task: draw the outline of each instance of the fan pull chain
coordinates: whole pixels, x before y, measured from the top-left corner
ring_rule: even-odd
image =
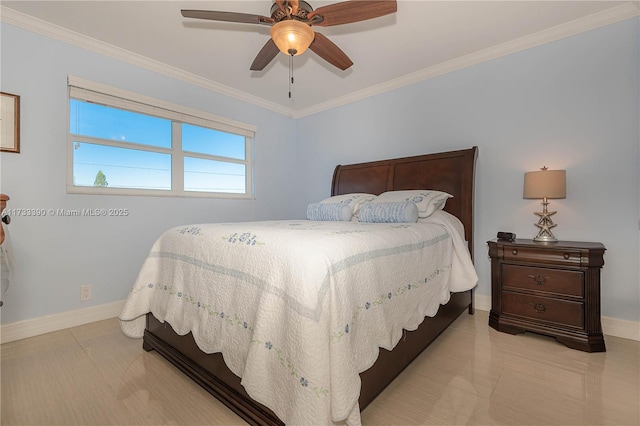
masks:
[[[294,84],[293,69],[293,60],[294,56],[292,53],[289,57],[289,91],[288,95],[291,100],[292,94],[292,85]]]

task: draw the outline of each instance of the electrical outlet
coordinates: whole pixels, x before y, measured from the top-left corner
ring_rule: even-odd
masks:
[[[80,301],[87,301],[92,299],[92,286],[90,285],[84,285],[80,287]]]

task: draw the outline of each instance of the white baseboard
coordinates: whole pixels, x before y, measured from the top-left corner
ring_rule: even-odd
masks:
[[[111,318],[118,317],[124,305],[125,300],[110,303],[82,309],[6,324],[0,327],[0,343],[5,343],[86,324]],[[640,341],[640,322],[631,321],[608,317],[601,317],[603,334],[617,337]],[[490,311],[491,305],[491,300],[490,296],[475,294],[475,309],[485,311]]]
[[[36,318],[7,324],[3,324],[0,328],[0,343],[5,343],[65,329],[111,318],[118,317],[126,301],[122,300],[110,303]]]
[[[601,319],[603,334],[637,341],[640,341],[640,322],[637,322],[603,316]],[[491,307],[491,297],[489,296],[475,294],[474,304],[476,309],[486,311],[490,311]]]
[[[474,293],[474,301],[473,301],[475,309],[481,310],[484,311],[490,311],[491,309],[491,298],[490,296],[480,295],[476,293]]]
[[[601,321],[603,332],[606,335],[614,336],[637,341],[640,341],[640,322],[631,321],[608,317],[602,317]]]

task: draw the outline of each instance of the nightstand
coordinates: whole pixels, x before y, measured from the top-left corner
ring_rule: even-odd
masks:
[[[602,352],[606,350],[601,326],[600,289],[600,271],[604,263],[605,247],[600,243],[559,241],[554,243],[541,243],[526,239],[520,239],[513,241],[492,240],[488,242],[491,261],[492,289],[492,306],[489,318],[489,325],[498,331],[514,334],[530,331],[551,336],[568,347],[589,352]]]

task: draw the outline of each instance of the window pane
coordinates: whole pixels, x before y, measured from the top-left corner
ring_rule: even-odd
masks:
[[[74,134],[104,139],[135,143],[164,148],[171,148],[171,124],[170,120],[87,102],[71,98],[70,105],[70,132]]]
[[[78,186],[104,186],[116,188],[155,189],[164,190],[171,190],[171,155],[146,151],[108,146],[75,141],[73,148],[73,185]]]
[[[182,147],[183,151],[220,156],[243,160],[245,159],[245,137],[243,136],[184,123],[182,125]]]
[[[246,166],[242,164],[229,163],[190,157],[184,157],[184,191],[220,192],[227,193],[245,193],[245,184]]]

